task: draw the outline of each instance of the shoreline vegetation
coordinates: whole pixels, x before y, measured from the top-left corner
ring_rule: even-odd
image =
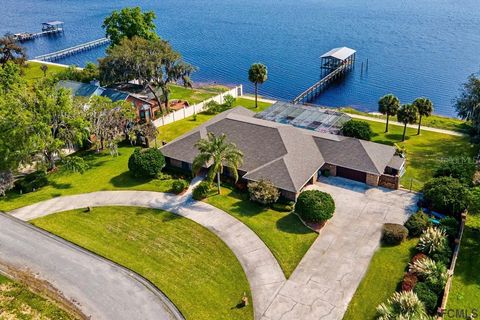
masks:
[[[422,120],[422,129],[427,127],[448,130],[455,131],[461,133],[468,134],[471,129],[469,124],[466,121],[456,118],[433,114],[428,117],[424,117]],[[379,114],[376,112],[366,112],[358,110],[352,107],[341,107],[337,109],[340,111],[351,114],[365,116],[385,120],[387,116]]]
[[[228,85],[224,85],[213,81],[209,82],[199,82],[192,88],[201,92],[193,98],[188,96],[183,96],[188,89],[181,86],[173,85],[175,88],[172,94],[172,98],[186,100],[191,104],[195,104],[204,100],[202,97],[210,98],[216,93],[220,93],[228,88]],[[466,121],[456,118],[433,114],[429,117],[425,117],[422,122],[424,127],[428,127],[453,131],[466,134],[470,131],[470,125]],[[40,68],[42,62],[28,60],[27,63],[27,67],[25,70],[25,78],[29,81],[37,80],[43,77],[43,73]],[[347,113],[381,119],[386,119],[386,116],[378,114],[375,112],[364,112],[349,106],[345,107],[337,107],[339,108],[325,106],[325,107]],[[66,65],[50,63],[45,63],[48,66],[47,75],[62,71],[65,68],[70,67]],[[259,100],[274,101],[274,98],[259,96],[258,95]],[[250,97],[255,97],[251,94],[246,94],[246,99],[250,99]]]

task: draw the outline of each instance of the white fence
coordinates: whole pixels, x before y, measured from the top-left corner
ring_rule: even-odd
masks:
[[[224,102],[224,96],[230,95],[235,98],[243,95],[243,87],[244,86],[240,85],[218,95],[197,104],[189,106],[179,110],[171,112],[167,115],[164,115],[160,118],[156,119],[153,123],[157,128],[194,115],[203,111],[205,107],[210,101],[214,101],[221,104]]]

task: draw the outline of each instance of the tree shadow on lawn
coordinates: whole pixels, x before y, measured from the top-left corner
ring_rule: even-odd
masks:
[[[149,182],[152,179],[145,179],[137,178],[133,177],[129,171],[126,171],[110,179],[110,181],[114,187],[121,188],[129,188],[138,186]]]
[[[402,141],[402,134],[398,134],[390,133],[380,134],[376,133],[371,137],[373,137],[372,142],[374,142],[378,143],[392,146],[396,144],[396,143],[400,143],[405,142],[412,138],[408,135],[406,135],[405,140],[406,141]]]
[[[306,227],[294,213],[290,213],[279,219],[276,223],[276,227],[280,230],[284,232],[295,234],[307,234],[314,233],[313,231]]]
[[[248,199],[248,196],[238,194],[233,191],[227,195],[237,200],[231,206],[231,210],[232,212],[241,216],[245,216],[250,217],[255,216],[259,214],[268,210],[268,207],[264,207],[258,204],[254,203]]]
[[[135,209],[135,215],[139,216],[146,215],[151,215],[160,218],[161,223],[162,222],[167,222],[182,219],[187,219],[179,215],[160,209],[146,208],[142,208],[138,207],[136,208]]]
[[[50,185],[54,188],[58,190],[63,190],[72,188],[72,187],[71,183],[58,183],[54,181],[50,181],[49,184]]]

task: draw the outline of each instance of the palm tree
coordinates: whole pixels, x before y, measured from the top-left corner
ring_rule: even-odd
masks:
[[[195,158],[193,162],[193,172],[197,173],[203,166],[209,166],[207,181],[212,182],[216,174],[217,177],[218,191],[220,195],[220,175],[223,171],[223,167],[224,165],[228,166],[236,181],[238,180],[238,168],[243,162],[243,153],[237,148],[235,144],[228,142],[225,133],[218,136],[211,132],[208,132],[207,138],[201,139],[194,145],[199,149],[199,153]]]
[[[415,105],[411,104],[405,104],[400,107],[398,111],[397,116],[398,121],[404,124],[403,136],[402,137],[402,142],[406,140],[405,139],[407,124],[412,124],[416,123],[417,119],[417,109]]]
[[[421,129],[421,124],[422,118],[423,116],[428,117],[432,114],[433,110],[433,104],[431,100],[427,98],[421,97],[422,98],[417,98],[413,103],[413,105],[417,108],[419,116],[418,129],[417,133],[419,136]]]
[[[42,64],[40,67],[40,68],[43,73],[44,77],[46,77],[48,69],[48,66],[46,64]]]
[[[256,64],[252,64],[249,70],[248,75],[249,81],[253,83],[255,87],[255,107],[258,108],[258,85],[263,83],[267,81],[268,77],[268,71],[266,66],[260,63],[254,63]]]
[[[391,116],[395,116],[400,106],[400,102],[398,98],[392,94],[387,94],[380,99],[378,103],[378,111],[387,117],[386,122],[386,127],[385,132],[388,132],[389,122],[389,117]]]

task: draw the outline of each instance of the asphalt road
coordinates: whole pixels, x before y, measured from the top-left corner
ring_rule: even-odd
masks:
[[[162,320],[183,319],[181,314],[162,292],[139,275],[70,243],[43,231],[31,225],[0,212],[0,262],[24,271],[31,272],[39,278],[48,282],[62,293],[64,297],[75,303],[84,314],[92,319],[133,320],[137,319],[141,320],[148,319]]]

